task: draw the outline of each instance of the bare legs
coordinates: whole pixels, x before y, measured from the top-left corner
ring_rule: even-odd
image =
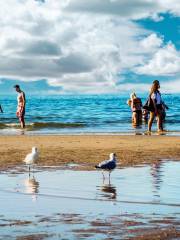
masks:
[[[154,118],[155,114],[154,112],[150,112],[150,115],[148,123],[148,131],[151,132],[151,129]]]
[[[132,122],[134,126],[138,126],[142,121],[142,113],[140,112],[136,113],[138,112],[133,112],[132,115]]]
[[[163,131],[162,116],[161,112],[162,111],[158,110],[157,114],[156,118],[157,116],[157,127],[158,131]],[[148,123],[148,131],[151,132],[151,129],[152,125],[155,115],[155,113],[154,112],[150,112],[150,117]]]
[[[24,116],[21,116],[19,119],[20,124],[22,129],[26,128],[25,127],[25,123]]]
[[[103,179],[103,183],[105,180],[105,176],[103,172],[103,169],[102,171]],[[109,171],[109,179],[108,177],[109,181],[109,185],[110,183],[110,179],[111,171]]]
[[[158,131],[163,131],[163,127],[162,116],[162,111],[160,110],[158,110],[157,119],[157,125]]]
[[[25,122],[23,118],[23,121],[20,122],[21,126],[21,128],[25,128]]]

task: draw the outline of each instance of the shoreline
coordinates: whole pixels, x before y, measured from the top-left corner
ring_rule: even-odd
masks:
[[[36,130],[36,131],[24,129],[22,129],[18,127],[19,128],[13,129],[4,129],[5,131],[3,132],[2,128],[0,132],[0,137],[9,136],[53,136],[97,136],[141,136],[148,136],[146,135],[155,136],[161,136],[159,135],[167,136],[171,136],[180,137],[180,131],[178,130],[173,130],[169,131],[169,130],[161,132],[155,131],[151,131],[151,133],[146,132],[148,131],[139,130],[139,131],[134,129],[134,131],[120,132],[103,132],[99,131],[95,132],[75,132],[70,131],[64,132],[50,131],[40,131]]]
[[[108,159],[109,153],[116,152],[118,159],[118,164],[123,167],[128,166],[134,166],[140,164],[151,164],[161,160],[180,160],[180,137],[167,135],[160,136],[154,135],[149,136],[145,135],[109,135],[97,134],[69,135],[64,135],[7,135],[0,135],[0,169],[12,168],[18,165],[23,165],[23,160],[27,153],[31,152],[31,148],[34,146],[38,147],[40,154],[40,158],[38,164],[40,166],[46,165],[47,166],[61,166],[70,163],[75,163],[80,165],[83,169],[90,170],[94,169],[94,165],[101,161]]]

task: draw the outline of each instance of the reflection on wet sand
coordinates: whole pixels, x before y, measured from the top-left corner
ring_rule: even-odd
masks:
[[[162,180],[162,161],[158,161],[158,162],[152,164],[150,171],[152,178],[153,189],[152,191],[154,195],[155,198],[160,198],[160,191]]]
[[[31,175],[28,179],[28,173],[19,170],[1,173],[0,178],[0,239],[100,239],[104,240],[111,239],[147,240],[158,239],[180,239],[180,191],[179,187],[180,181],[180,176],[178,170],[180,167],[180,163],[176,161],[167,161],[163,160],[152,165],[143,165],[135,167],[119,168],[114,172],[111,185],[106,177],[103,183],[99,177],[99,173],[86,171],[76,171],[60,169],[47,169],[44,171],[36,171],[35,176]],[[42,233],[48,235],[38,235]]]
[[[24,182],[25,189],[25,193],[32,194],[32,199],[35,200],[37,199],[37,195],[39,191],[39,182],[35,179],[34,175],[31,179],[30,175],[27,180],[26,178]]]
[[[115,186],[111,184],[104,184],[101,186],[97,186],[98,193],[97,195],[104,199],[104,198],[110,200],[116,200],[117,195],[117,191]]]

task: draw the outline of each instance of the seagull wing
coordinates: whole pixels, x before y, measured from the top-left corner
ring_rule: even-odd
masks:
[[[108,161],[104,161],[100,163],[100,168],[109,170],[113,170],[116,166],[116,162],[113,160],[106,160]]]
[[[103,161],[97,165],[101,168],[102,168],[102,167],[107,165],[109,162],[110,161],[112,160],[107,160]]]
[[[39,153],[37,152],[33,154],[34,162],[37,162],[39,157]]]
[[[25,163],[27,164],[31,164],[33,162],[33,158],[32,153],[28,153],[30,154],[27,154],[24,160]]]

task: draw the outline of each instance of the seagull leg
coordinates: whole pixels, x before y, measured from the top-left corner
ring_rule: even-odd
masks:
[[[102,170],[103,180],[105,180],[105,177],[103,172]]]
[[[32,166],[33,178],[34,176],[34,165],[32,165]]]
[[[30,165],[28,166],[29,174],[29,179],[30,177]]]
[[[102,184],[104,185],[105,183],[105,179],[103,178]]]
[[[109,185],[110,183],[110,177],[111,171],[109,171]]]

